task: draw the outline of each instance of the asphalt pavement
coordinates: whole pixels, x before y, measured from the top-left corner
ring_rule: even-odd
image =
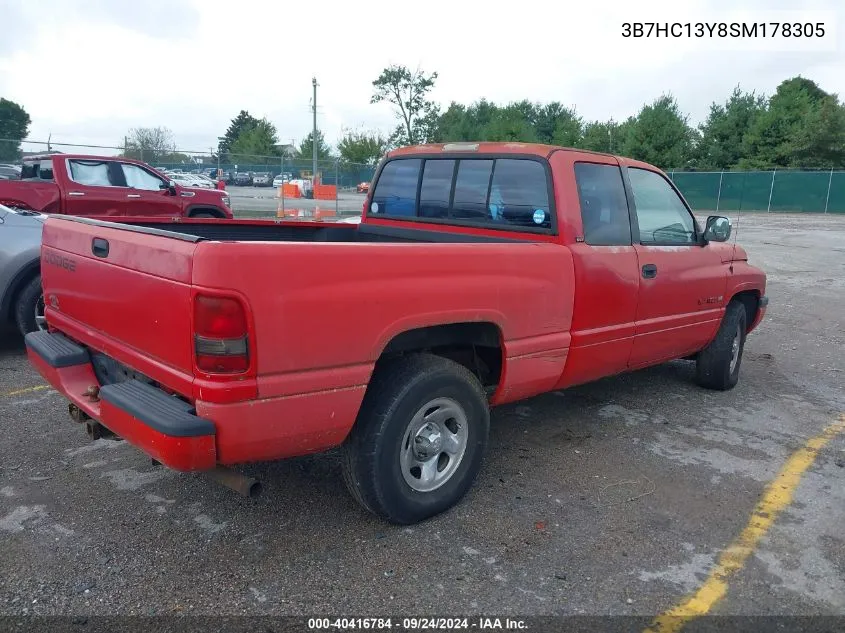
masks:
[[[680,361],[495,409],[489,451],[476,485],[460,505],[440,516],[413,527],[394,527],[379,521],[356,506],[342,484],[337,456],[329,454],[243,468],[263,481],[265,493],[255,500],[244,499],[199,475],[182,475],[152,465],[144,455],[122,442],[89,441],[83,429],[69,420],[65,400],[47,387],[26,360],[21,339],[9,333],[0,344],[0,543],[0,614],[243,614],[360,615],[544,614],[657,615],[701,594],[698,608],[714,614],[845,614],[845,437],[837,431],[845,408],[843,388],[845,326],[845,217],[757,215],[739,219],[739,241],[769,276],[767,320],[748,338],[739,386],[723,394],[695,387],[692,363]]]

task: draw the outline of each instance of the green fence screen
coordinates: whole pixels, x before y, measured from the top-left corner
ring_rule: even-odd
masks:
[[[839,171],[785,171],[709,172],[669,171],[669,175],[692,207],[698,211],[742,211],[836,213],[845,213],[845,172]]]

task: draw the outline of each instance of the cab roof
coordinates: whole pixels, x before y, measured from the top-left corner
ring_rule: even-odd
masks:
[[[469,141],[469,142],[437,143],[417,145],[399,148],[388,152],[387,156],[391,158],[395,157],[419,154],[454,153],[479,154],[526,154],[547,157],[553,152],[559,150],[606,156],[614,156],[610,154],[575,148],[571,148],[537,143]]]

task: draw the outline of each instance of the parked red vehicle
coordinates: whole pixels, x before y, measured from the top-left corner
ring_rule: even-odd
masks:
[[[107,217],[114,219],[157,216],[172,217],[206,217],[233,218],[229,198],[225,191],[185,187],[175,183],[145,163],[126,158],[63,154],[26,157],[20,180],[0,180],[0,205],[51,214],[61,214],[90,217]]]
[[[72,414],[97,434],[109,429],[169,467],[183,471],[205,471],[248,494],[256,484],[223,467],[249,462],[280,459],[342,446],[344,477],[353,496],[367,509],[394,523],[412,523],[443,511],[461,499],[479,472],[487,440],[490,407],[675,359],[695,360],[699,385],[725,391],[737,383],[746,336],[761,322],[767,306],[765,273],[749,264],[743,248],[728,242],[732,227],[727,217],[711,216],[702,228],[676,188],[658,168],[626,158],[540,145],[482,143],[420,146],[393,151],[380,163],[360,224],[231,222],[226,224],[149,222],[134,226],[71,218],[50,217],[43,232],[43,276],[50,331],[27,335],[28,356],[47,381],[70,400]],[[121,288],[121,301],[115,303],[112,288]]]

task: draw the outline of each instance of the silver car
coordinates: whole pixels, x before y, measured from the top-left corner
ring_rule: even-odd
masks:
[[[0,205],[0,322],[13,324],[23,334],[45,328],[44,305],[41,288],[40,263],[40,254],[42,230],[46,215],[13,209]]]

